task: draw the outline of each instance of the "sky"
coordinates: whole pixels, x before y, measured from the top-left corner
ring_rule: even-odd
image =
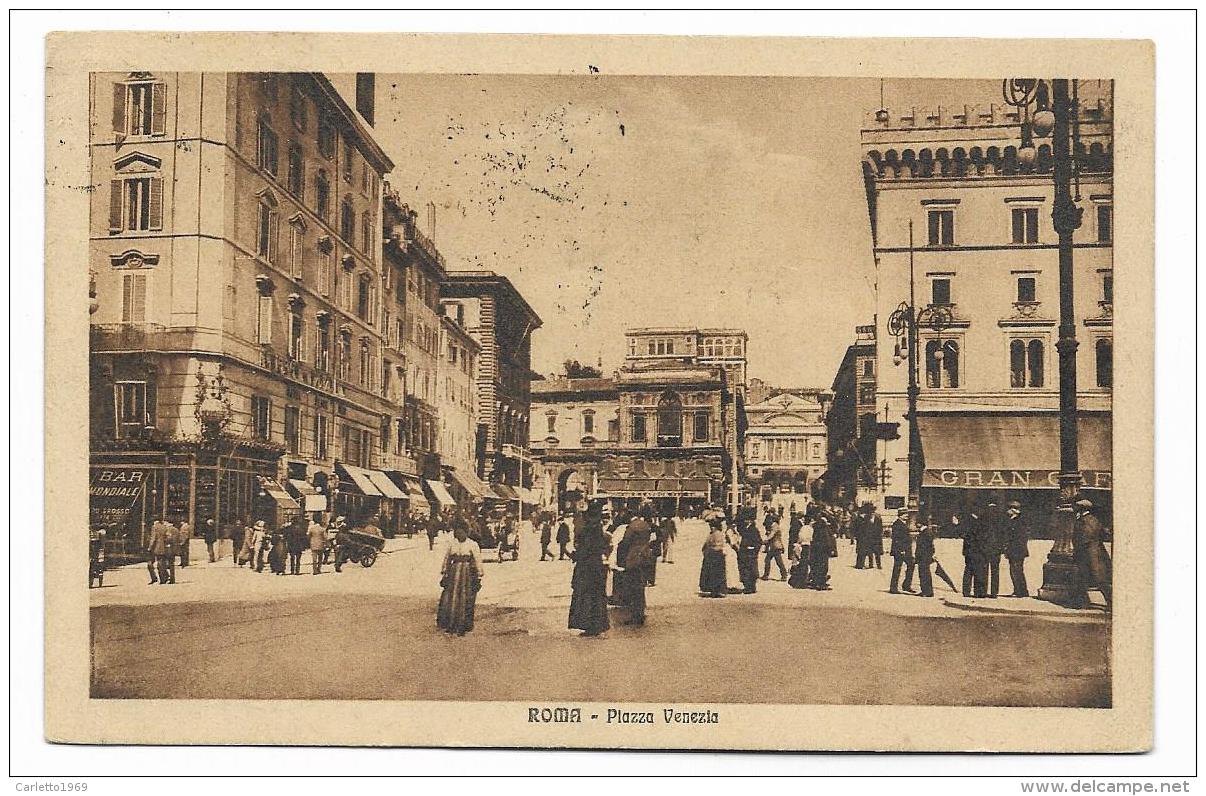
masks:
[[[737,326],[749,332],[748,374],[778,386],[829,386],[857,324],[872,323],[874,268],[860,162],[859,132],[865,113],[879,107],[882,87],[888,107],[999,100],[999,84],[836,78],[378,74],[375,135],[396,166],[387,179],[403,201],[419,211],[430,201],[436,205],[435,241],[451,268],[485,268],[507,276],[544,320],[532,343],[533,369],[551,375],[570,357],[614,372],[623,362],[625,326]]]

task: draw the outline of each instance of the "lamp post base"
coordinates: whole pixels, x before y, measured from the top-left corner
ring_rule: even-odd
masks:
[[[1072,540],[1074,517],[1071,489],[1065,489],[1060,501],[1054,512],[1052,527],[1054,542],[1043,568],[1043,583],[1037,595],[1038,599],[1073,608],[1083,608],[1089,603],[1073,554]]]

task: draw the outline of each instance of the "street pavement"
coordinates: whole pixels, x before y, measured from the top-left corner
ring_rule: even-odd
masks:
[[[307,553],[300,576],[276,576],[234,567],[229,559],[178,568],[176,585],[149,585],[145,567],[131,566],[107,572],[104,587],[91,590],[94,697],[176,698],[552,700],[1055,706],[1109,706],[1109,617],[1099,608],[1075,611],[1032,599],[967,600],[935,579],[935,598],[887,593],[892,559],[884,555],[884,570],[854,570],[852,545],[839,539],[839,557],[831,562],[832,591],[794,590],[778,580],[760,581],[757,594],[704,600],[697,593],[704,523],[681,522],[674,564],[658,564],[656,586],[648,590],[649,620],[641,629],[622,625],[623,609],[613,609],[611,632],[591,640],[566,629],[572,562],[539,560],[538,536],[524,534],[519,561],[496,562],[489,550],[474,632],[460,639],[435,629],[441,551],[420,538],[391,540],[372,568],[351,565],[310,576]],[[958,540],[938,540],[938,556],[957,583],[962,569]],[[1032,542],[1026,577],[1036,591],[1049,542]]]

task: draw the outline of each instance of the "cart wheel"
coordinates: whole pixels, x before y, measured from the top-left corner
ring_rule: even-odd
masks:
[[[360,564],[366,568],[371,567],[375,561],[376,555],[376,551],[365,554],[361,557]]]

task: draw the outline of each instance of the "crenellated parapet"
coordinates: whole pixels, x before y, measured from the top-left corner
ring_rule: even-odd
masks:
[[[864,175],[877,181],[919,179],[954,179],[1049,174],[1053,165],[1050,141],[1036,140],[1036,156],[1030,164],[1018,159],[1018,150],[1021,145],[1021,123],[1018,110],[1000,102],[985,105],[939,106],[935,109],[911,107],[899,112],[883,108],[867,113],[861,135]],[[1096,97],[1078,102],[1079,140],[1076,151],[1083,175],[1112,173],[1112,103],[1105,97]]]

